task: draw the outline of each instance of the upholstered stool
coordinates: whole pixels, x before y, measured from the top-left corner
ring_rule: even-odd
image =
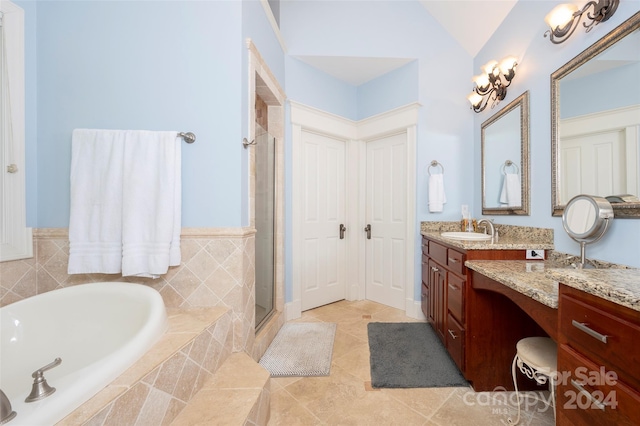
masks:
[[[509,423],[515,425],[519,423],[521,407],[516,377],[516,365],[524,375],[540,384],[548,383],[551,394],[551,405],[554,410],[554,419],[555,417],[555,389],[554,377],[557,367],[557,347],[555,342],[551,338],[545,337],[530,337],[519,340],[516,346],[516,353],[512,365],[512,373],[516,396],[518,403],[518,414],[516,420],[508,419]],[[545,403],[549,405],[548,401],[535,398]]]

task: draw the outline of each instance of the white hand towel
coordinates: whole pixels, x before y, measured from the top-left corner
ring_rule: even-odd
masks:
[[[521,185],[519,175],[515,173],[508,173],[504,175],[503,185],[500,197],[500,203],[515,207],[516,206],[521,206]]]
[[[122,132],[106,130],[76,129],[72,135],[72,150],[70,184],[69,256],[68,274],[93,273],[117,273],[121,271],[122,248],[122,204],[124,135]]]
[[[446,203],[446,197],[444,189],[443,174],[434,174],[429,176],[429,199],[428,204],[430,212],[443,212],[443,204]]]
[[[175,132],[127,131],[124,160],[123,219],[123,231],[122,276],[132,275],[155,278],[167,272],[169,266],[180,265],[181,190],[181,153],[180,140]]]

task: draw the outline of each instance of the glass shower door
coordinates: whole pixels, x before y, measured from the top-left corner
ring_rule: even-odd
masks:
[[[255,159],[255,225],[256,229],[255,246],[255,325],[257,330],[264,324],[274,310],[275,280],[275,198],[276,194],[275,185],[275,139],[256,123],[256,143],[254,147]]]

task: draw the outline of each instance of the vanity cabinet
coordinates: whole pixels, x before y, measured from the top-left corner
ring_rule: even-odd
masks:
[[[422,247],[422,311],[466,379],[470,381],[476,391],[492,391],[497,386],[512,387],[510,372],[511,361],[515,352],[515,343],[525,323],[524,333],[544,333],[537,329],[526,328],[526,321],[516,307],[502,308],[502,300],[496,300],[494,295],[488,292],[477,292],[472,287],[472,272],[465,267],[465,260],[525,260],[526,250],[467,250],[459,248],[442,241],[423,236]],[[496,329],[502,329],[494,324],[512,324],[516,331],[507,335],[503,332],[496,333]],[[501,351],[498,347],[498,341],[492,340],[494,335],[499,335],[500,341],[507,339],[509,348]],[[496,371],[486,367],[498,363],[504,366],[504,370]]]
[[[445,246],[437,242],[423,238],[423,253],[426,258],[427,264],[426,275],[423,268],[423,284],[428,302],[423,304],[423,312],[441,340],[460,369],[464,372],[464,328],[463,314],[464,292],[466,277],[466,269],[464,265],[466,254],[462,251]]]
[[[557,390],[557,417],[559,425],[636,425],[640,423],[640,324],[640,316],[638,312],[570,287],[560,285],[559,300],[558,370],[561,374]]]

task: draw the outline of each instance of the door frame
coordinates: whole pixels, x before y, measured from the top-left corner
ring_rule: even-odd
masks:
[[[411,317],[416,317],[416,312],[420,312],[420,301],[415,301],[415,251],[416,155],[417,127],[419,103],[414,103],[358,121],[351,120],[304,105],[293,101],[289,101],[292,132],[292,200],[300,199],[302,189],[301,154],[302,132],[306,131],[344,140],[347,167],[345,171],[346,187],[347,231],[346,235],[347,253],[346,262],[347,300],[362,300],[366,297],[365,276],[365,241],[360,237],[364,230],[366,194],[364,189],[366,184],[366,142],[399,133],[406,133],[406,251],[405,313]],[[300,206],[292,202],[292,301],[285,306],[286,321],[301,317],[301,297],[302,269],[299,262],[301,228],[302,224]]]

